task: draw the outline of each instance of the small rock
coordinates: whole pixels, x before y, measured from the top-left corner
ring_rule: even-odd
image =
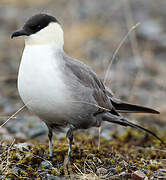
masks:
[[[40,165],[40,168],[44,167],[45,168],[50,169],[52,166],[50,162],[46,161],[42,161]]]
[[[127,162],[123,160],[124,161],[122,161],[119,163],[125,167],[129,166],[128,165],[128,163]]]
[[[96,173],[99,175],[105,175],[106,174],[108,170],[104,168],[98,168]]]
[[[66,180],[64,178],[60,178],[60,177],[49,174],[47,174],[47,180]]]
[[[132,175],[132,179],[135,180],[142,180],[143,178],[143,180],[147,179],[147,177],[143,172],[138,170],[138,171],[133,172]]]
[[[12,169],[13,172],[15,173],[19,173],[22,169],[16,166],[15,165]]]
[[[120,173],[119,176],[121,177],[125,177],[127,173],[124,171]]]
[[[18,143],[20,144],[16,144],[13,146],[17,148],[21,151],[29,151],[31,147],[31,144],[27,143]]]
[[[146,174],[149,173],[149,170],[144,168],[143,168],[140,170]]]
[[[117,171],[117,169],[115,168],[110,168],[106,171],[113,173],[114,175]]]

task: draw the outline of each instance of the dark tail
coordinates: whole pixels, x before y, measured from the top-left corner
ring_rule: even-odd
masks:
[[[156,138],[162,143],[165,144],[161,138],[160,138],[154,133],[149,130],[144,128],[140,126],[130,122],[126,119],[121,116],[112,117],[112,115],[107,113],[108,114],[106,114],[103,116],[103,120],[106,121],[118,124],[123,126],[127,126],[137,129],[141,130],[149,134],[150,134]]]
[[[150,113],[155,114],[159,114],[161,113],[155,110],[150,108],[137,105],[126,103],[114,100],[115,99],[110,98],[112,104],[116,110],[117,112],[124,113]]]

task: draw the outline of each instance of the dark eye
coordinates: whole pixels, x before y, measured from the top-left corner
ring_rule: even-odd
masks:
[[[30,28],[32,30],[36,30],[41,29],[41,25],[37,24],[38,25],[31,25]]]
[[[41,25],[37,25],[37,29],[40,29],[41,27]]]

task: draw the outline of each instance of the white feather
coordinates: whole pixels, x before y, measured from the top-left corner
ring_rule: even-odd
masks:
[[[27,106],[30,109],[42,118],[45,119],[50,119],[50,120],[59,114],[63,114],[63,111],[67,111],[69,107],[67,104],[70,100],[70,93],[64,83],[62,70],[63,66],[63,62],[59,54],[62,49],[58,49],[56,45],[50,44],[52,45],[34,45],[36,46],[26,45],[24,50],[19,70],[18,81],[18,87],[19,93],[23,101]]]
[[[63,31],[60,25],[60,24],[53,22],[51,23],[47,26],[36,33],[29,36],[25,36],[24,39],[25,37],[25,45],[41,45],[45,44],[44,45],[52,44],[56,45],[55,44],[60,48],[61,47],[63,47],[64,41],[64,36]]]

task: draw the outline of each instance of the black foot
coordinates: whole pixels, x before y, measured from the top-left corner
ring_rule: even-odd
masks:
[[[68,162],[72,161],[71,160],[71,151],[73,139],[73,132],[75,128],[71,125],[68,131],[67,132],[66,136],[69,140],[69,144],[68,153]]]

